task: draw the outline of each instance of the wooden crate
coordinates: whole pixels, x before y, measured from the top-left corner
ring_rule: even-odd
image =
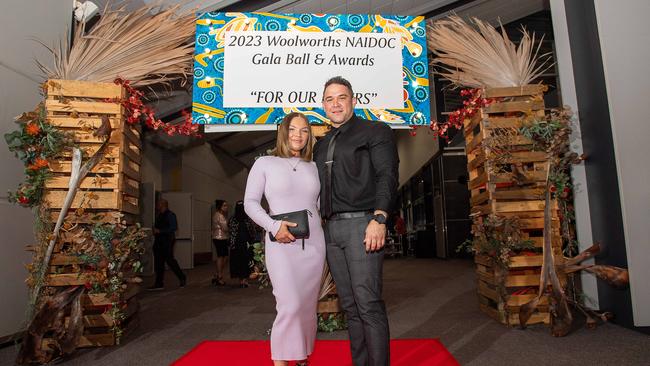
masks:
[[[534,119],[544,117],[543,93],[547,88],[542,85],[529,85],[521,87],[484,89],[483,96],[487,98],[499,98],[499,100],[483,108],[470,119],[465,120],[463,131],[466,140],[467,166],[469,176],[468,187],[471,193],[470,203],[471,211],[475,218],[475,225],[480,224],[484,217],[491,214],[506,217],[515,217],[519,220],[524,238],[533,241],[535,247],[542,248],[544,235],[545,185],[547,170],[547,153],[533,150],[533,142],[518,132],[520,128]],[[475,256],[480,309],[505,325],[519,325],[518,315],[519,307],[537,296],[542,262],[542,254],[531,256],[514,256],[507,274],[500,275],[486,256]],[[562,242],[557,203],[553,200],[551,232],[551,239],[554,257],[561,261]],[[537,310],[527,324],[549,323],[548,298],[544,297]],[[502,153],[498,144],[507,144],[502,151],[507,151],[494,160],[494,155]],[[502,140],[494,139],[495,136],[508,136]]]
[[[492,264],[487,256],[475,256],[479,304],[480,308],[487,314],[503,324],[510,326],[519,326],[519,320],[518,315],[520,306],[530,301],[537,296],[540,277],[539,273],[542,262],[542,255],[526,256],[517,256],[511,257],[512,262],[507,274],[499,275],[496,268]],[[527,324],[535,324],[539,323],[550,324],[550,315],[548,309],[548,297],[543,295],[537,310],[529,320]],[[504,279],[505,296],[498,289],[500,277]],[[527,293],[519,293],[524,291]]]
[[[94,210],[115,210],[131,214],[139,214],[138,206],[141,154],[140,129],[125,123],[123,107],[117,102],[111,100],[125,97],[123,88],[116,84],[63,80],[51,80],[46,83],[47,97],[45,104],[48,122],[62,130],[74,134],[74,139],[87,158],[99,149],[104,140],[93,135],[93,131],[101,125],[103,115],[108,118],[113,129],[109,146],[104,158],[81,183],[80,188],[71,208],[79,208],[84,201],[84,207]],[[61,160],[51,162],[50,166],[53,176],[46,184],[45,201],[54,209],[60,209],[66,196],[71,169],[71,153],[67,152]]]

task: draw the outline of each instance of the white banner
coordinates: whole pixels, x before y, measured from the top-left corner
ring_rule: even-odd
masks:
[[[225,32],[223,106],[231,108],[270,107],[311,107],[320,108],[324,83],[333,76],[342,76],[350,81],[357,98],[357,108],[372,109],[404,109],[401,39],[399,35],[383,33],[315,32],[268,31],[244,32]]]

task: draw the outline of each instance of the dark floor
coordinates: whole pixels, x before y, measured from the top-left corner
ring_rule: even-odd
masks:
[[[468,260],[410,259],[387,259],[385,263],[385,295],[389,316],[392,338],[439,338],[459,362],[465,365],[650,365],[650,336],[610,324],[590,330],[581,327],[565,338],[553,338],[546,327],[536,326],[523,330],[506,328],[478,311],[473,265]],[[203,340],[236,339],[245,340],[266,339],[274,317],[274,302],[270,289],[260,290],[254,287],[242,289],[234,287],[217,288],[209,287],[212,267],[205,265],[189,271],[189,286],[179,289],[175,278],[168,278],[168,291],[141,294],[140,326],[117,347],[82,350],[62,365],[168,365]],[[0,348],[0,365],[12,365],[16,351],[14,346]],[[346,339],[346,332],[319,333],[320,339]]]

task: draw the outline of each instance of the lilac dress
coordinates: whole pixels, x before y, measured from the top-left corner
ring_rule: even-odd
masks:
[[[303,161],[298,158],[283,158],[272,156],[266,156],[257,159],[248,176],[244,202],[246,212],[251,219],[266,230],[265,241],[266,266],[270,277],[276,302],[277,315],[274,322],[271,335],[271,351],[273,360],[303,360],[312,352],[317,330],[317,305],[322,273],[325,261],[325,242],[317,203],[320,191],[320,183],[315,163]],[[268,236],[268,232],[277,233],[280,227],[280,222],[272,219],[260,204],[263,194],[266,198],[272,215],[307,209],[313,214],[309,218],[310,236],[305,242],[303,251],[301,239],[287,245],[271,241]]]

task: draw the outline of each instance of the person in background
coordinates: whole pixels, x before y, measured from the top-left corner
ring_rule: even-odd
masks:
[[[249,246],[254,243],[255,237],[255,230],[254,225],[246,214],[243,201],[238,201],[235,206],[234,214],[229,221],[230,247],[230,278],[239,278],[239,285],[242,289],[248,287],[247,280],[251,273],[250,263],[252,259],[251,250]]]
[[[274,242],[265,234],[265,256],[267,269],[273,288],[277,313],[271,332],[271,357],[275,366],[287,366],[289,361],[296,361],[295,366],[307,365],[307,358],[313,352],[317,329],[317,306],[322,274],[325,262],[325,242],[318,207],[318,199],[320,188],[317,169],[312,160],[313,137],[311,128],[305,115],[294,112],[285,116],[278,129],[275,148],[271,155],[258,158],[251,169],[247,181],[244,203],[246,212],[252,220],[274,236]],[[287,229],[297,224],[271,218],[261,205],[263,195],[268,202],[271,215],[280,214],[309,209],[309,238],[297,240]]]
[[[154,226],[154,246],[153,244],[154,258],[155,282],[153,286],[148,288],[150,290],[164,290],[164,284],[165,262],[178,278],[180,282],[180,287],[185,287],[186,283],[186,278],[174,256],[173,252],[173,248],[175,241],[175,233],[177,229],[177,220],[176,216],[168,207],[168,202],[164,199],[159,199],[156,206],[157,214]]]
[[[217,199],[215,202],[215,206],[216,210],[212,218],[212,237],[217,256],[215,263],[216,268],[216,272],[212,280],[212,285],[217,286],[225,286],[224,276],[225,268],[229,253],[229,235],[228,220],[227,216],[229,207],[226,201]]]

